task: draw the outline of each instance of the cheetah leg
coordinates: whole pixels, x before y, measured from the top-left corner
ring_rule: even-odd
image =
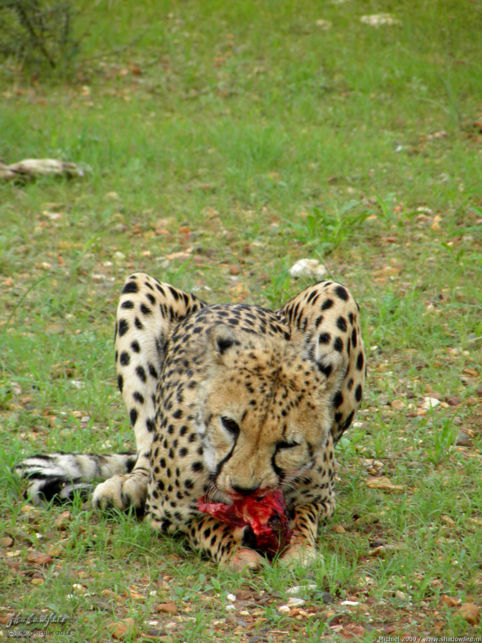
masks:
[[[224,524],[209,515],[193,520],[187,532],[188,539],[191,547],[205,554],[225,568],[238,572],[247,569],[255,569],[261,566],[262,557],[252,549],[243,546],[243,540],[245,528],[235,528]]]
[[[318,363],[321,372],[326,375],[328,385],[333,388],[333,424],[331,430],[335,443],[349,426],[361,402],[365,376],[365,357],[360,328],[358,306],[348,290],[340,284],[326,280],[305,289],[285,304],[278,312],[289,325],[291,333],[291,341],[297,344]]]
[[[124,285],[117,310],[115,350],[116,357],[117,381],[134,430],[137,449],[137,461],[130,473],[114,476],[97,486],[93,498],[94,505],[100,508],[112,506],[122,509],[132,506],[142,512],[145,502],[150,465],[150,451],[156,420],[156,391],[165,355],[167,341],[175,325],[187,316],[206,304],[194,296],[176,289],[143,273],[135,273],[129,277]]]
[[[307,566],[313,562],[319,555],[315,544],[316,540],[319,519],[320,517],[327,518],[333,513],[334,507],[334,500],[332,499],[324,502],[305,505],[295,507],[293,534],[289,547],[282,555],[280,559],[283,563],[297,563]]]

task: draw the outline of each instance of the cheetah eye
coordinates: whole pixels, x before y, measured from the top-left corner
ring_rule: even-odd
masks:
[[[279,450],[286,449],[290,449],[299,446],[299,443],[295,441],[281,441],[276,444],[276,449]]]
[[[239,425],[233,420],[229,418],[222,416],[221,419],[223,426],[228,432],[234,436],[238,436],[238,435],[240,431]]]

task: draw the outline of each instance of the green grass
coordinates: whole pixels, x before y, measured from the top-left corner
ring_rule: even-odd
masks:
[[[79,28],[90,27],[73,74],[50,77],[43,69],[23,70],[12,60],[0,66],[0,156],[7,162],[52,156],[87,167],[87,178],[76,181],[44,179],[22,186],[0,182],[0,429],[4,454],[1,481],[0,530],[8,539],[0,543],[0,626],[11,612],[29,616],[44,611],[67,615],[67,625],[48,625],[52,639],[66,631],[70,641],[111,640],[108,624],[133,617],[134,629],[125,640],[336,641],[351,635],[357,640],[376,641],[379,636],[474,636],[477,628],[461,616],[458,604],[476,602],[480,592],[480,441],[477,418],[480,323],[478,291],[480,249],[480,8],[478,3],[386,1],[332,3],[302,2],[191,2],[79,3]],[[327,266],[330,276],[347,284],[360,302],[369,369],[369,388],[356,424],[339,444],[338,508],[319,536],[322,559],[308,570],[270,567],[250,576],[227,574],[188,550],[182,540],[162,539],[130,515],[101,516],[77,500],[72,507],[29,510],[21,497],[23,486],[9,471],[23,455],[56,449],[107,452],[132,447],[133,439],[114,382],[112,338],[116,300],[124,277],[138,268],[212,301],[247,301],[275,307],[309,283],[291,279],[288,268],[300,257],[317,257]],[[361,15],[391,11],[401,24],[376,28],[360,23]],[[279,611],[293,585],[303,585],[304,605],[287,613]],[[396,494],[367,487],[376,470],[400,488]],[[472,447],[456,445],[460,429],[470,434]],[[424,397],[437,397],[442,403],[432,410],[423,409]],[[33,550],[53,557],[43,564],[28,559]],[[176,613],[157,611],[165,603],[175,605]],[[228,609],[230,593],[236,595],[235,610]],[[331,21],[325,30],[316,21]]]

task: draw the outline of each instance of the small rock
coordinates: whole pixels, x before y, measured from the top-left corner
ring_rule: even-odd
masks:
[[[290,609],[297,607],[301,607],[305,602],[305,600],[301,598],[295,596],[291,596],[288,600],[286,604],[278,607],[278,611],[284,613],[288,613],[292,610]]]
[[[289,273],[293,278],[306,277],[320,279],[327,273],[327,268],[316,259],[303,258],[298,261],[290,268]]]
[[[423,403],[422,408],[426,410],[432,409],[436,407],[440,404],[440,400],[436,398],[430,397],[425,397]]]
[[[377,476],[382,476],[384,472],[384,464],[382,461],[371,458],[363,459],[362,463],[365,468],[370,475]]]
[[[357,606],[359,605],[359,601],[345,600],[340,603],[340,604],[346,606]]]
[[[469,447],[473,445],[471,438],[468,434],[461,430],[457,433],[456,444],[458,446],[462,446]]]
[[[401,22],[396,18],[388,13],[381,13],[379,14],[364,15],[360,19],[360,21],[365,24],[376,27],[383,26],[387,25],[387,26],[399,24]]]
[[[478,625],[480,618],[480,608],[473,603],[463,603],[458,611],[460,615],[468,622],[472,625]]]
[[[227,600],[233,602],[237,601],[236,600],[236,596],[234,594],[230,593],[229,592],[226,596]]]
[[[459,406],[461,403],[461,399],[455,396],[451,396],[446,398],[446,402],[450,405],[448,406]]]
[[[305,600],[299,597],[293,596],[291,596],[288,600],[287,605],[290,607],[298,607],[302,606],[305,602]]]
[[[295,595],[304,592],[313,591],[317,589],[317,586],[314,584],[307,584],[309,585],[295,586],[287,589],[286,592],[291,595]]]

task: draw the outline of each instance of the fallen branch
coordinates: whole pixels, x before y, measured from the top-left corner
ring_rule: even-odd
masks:
[[[22,181],[33,179],[39,176],[64,176],[68,178],[83,177],[86,171],[73,163],[65,162],[53,159],[26,159],[16,163],[8,165],[0,161],[0,180],[13,181],[17,180]]]

